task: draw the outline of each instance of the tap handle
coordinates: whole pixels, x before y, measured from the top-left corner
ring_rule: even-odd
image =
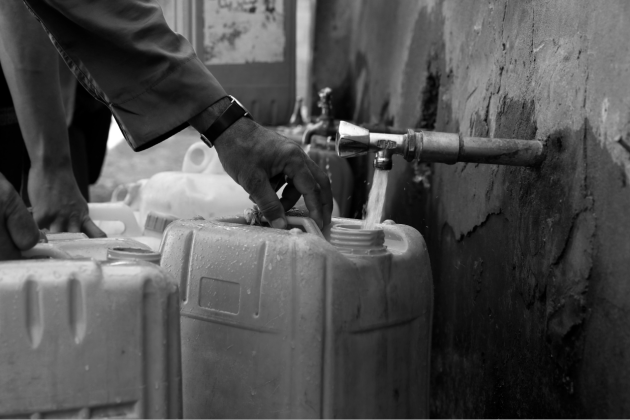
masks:
[[[319,91],[318,96],[319,96],[318,107],[320,107],[322,111],[321,117],[323,118],[332,117],[332,91],[329,87],[325,87]]]

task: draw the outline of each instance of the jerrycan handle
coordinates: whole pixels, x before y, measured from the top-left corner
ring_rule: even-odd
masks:
[[[36,258],[68,259],[72,259],[72,257],[66,252],[48,243],[38,243],[32,249],[21,252],[23,258],[29,259]]]
[[[88,203],[90,218],[95,221],[115,221],[123,223],[124,227],[123,236],[130,237],[137,237],[142,236],[142,232],[131,208],[122,202],[112,202],[108,203]]]
[[[295,225],[303,227],[307,233],[313,234],[325,240],[324,236],[317,225],[314,220],[308,217],[303,217],[287,216],[287,221],[289,225]]]

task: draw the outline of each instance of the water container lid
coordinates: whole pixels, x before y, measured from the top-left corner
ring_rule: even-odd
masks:
[[[161,253],[141,248],[123,247],[117,247],[108,250],[107,255],[108,260],[112,261],[129,260],[138,260],[150,262],[156,264],[160,264]]]

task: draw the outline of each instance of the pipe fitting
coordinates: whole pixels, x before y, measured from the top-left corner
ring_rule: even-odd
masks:
[[[417,131],[411,129],[401,130],[391,129],[386,133],[374,133],[365,128],[341,121],[336,137],[336,150],[339,156],[346,158],[372,152],[377,153],[374,163],[375,167],[391,167],[391,157],[395,154],[403,156],[407,161],[436,162],[451,164],[458,162],[465,162],[520,166],[536,166],[542,163],[545,157],[545,143],[536,140],[500,139],[491,138],[467,137],[456,134],[435,132]]]
[[[375,169],[384,170],[388,171],[392,169],[393,164],[392,160],[393,154],[390,150],[380,150],[376,153],[373,164]]]

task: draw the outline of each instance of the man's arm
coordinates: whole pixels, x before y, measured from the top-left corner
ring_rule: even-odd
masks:
[[[195,54],[190,44],[182,36],[171,32],[156,1],[148,0],[23,0],[44,26],[58,49],[80,82],[93,94],[109,106],[129,144],[136,150],[143,150],[171,136],[190,124],[202,133],[225,107],[225,91]],[[216,144],[219,157],[225,169],[251,196],[275,227],[286,227],[285,210],[295,204],[302,193],[312,218],[321,226],[329,223],[332,210],[332,194],[329,181],[324,171],[311,161],[301,149],[279,135],[263,128],[254,122],[242,118],[217,139]],[[289,185],[285,188],[282,200],[274,192],[286,181]]]
[[[104,235],[89,218],[87,205],[78,188],[72,169],[67,126],[59,80],[58,55],[40,25],[33,19],[25,6],[19,0],[0,1],[0,62],[10,88],[19,123],[31,162],[28,189],[36,223],[53,231],[83,231],[91,237]]]
[[[40,21],[62,56],[81,84],[92,94],[110,107],[128,142],[135,151],[143,150],[171,136],[187,126],[189,120],[226,95],[222,87],[198,58],[189,42],[169,28],[157,2],[144,0],[23,0]]]

